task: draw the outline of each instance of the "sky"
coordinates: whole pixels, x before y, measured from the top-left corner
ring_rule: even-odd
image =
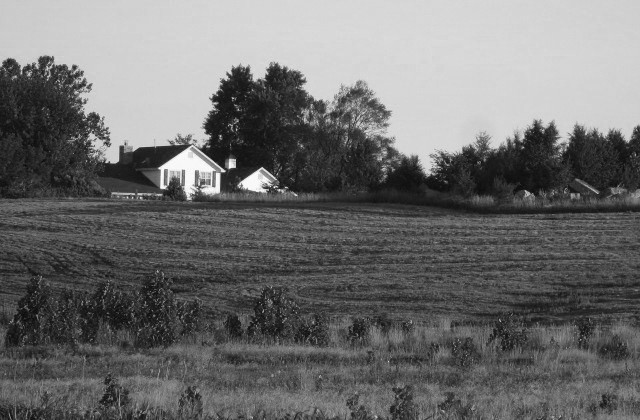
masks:
[[[167,144],[178,132],[205,139],[202,123],[212,107],[210,98],[233,65],[250,65],[255,78],[260,78],[271,61],[302,72],[307,80],[306,90],[317,99],[331,100],[341,87],[364,79],[392,113],[389,130],[401,152],[418,155],[426,168],[430,165],[429,155],[438,149],[454,151],[472,142],[481,130],[490,134],[496,147],[516,130],[523,130],[534,120],[555,121],[564,139],[575,123],[603,130],[618,128],[628,137],[640,118],[640,0],[595,1],[587,0],[379,1],[375,0],[271,1],[136,1],[0,0],[0,59],[15,58],[20,64],[34,63],[40,55],[53,55],[57,63],[78,64],[94,87],[88,98],[87,110],[99,112],[110,129],[112,146],[106,152],[107,160],[117,161],[118,147],[125,140],[135,147]]]

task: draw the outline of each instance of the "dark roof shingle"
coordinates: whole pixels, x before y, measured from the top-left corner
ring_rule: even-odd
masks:
[[[105,164],[103,171],[99,174],[98,183],[100,185],[108,191],[120,193],[162,193],[162,190],[154,185],[149,179],[129,165],[115,164]]]
[[[133,153],[133,165],[137,168],[156,168],[161,166],[191,146],[189,145],[176,145],[172,146],[144,147],[137,148]]]

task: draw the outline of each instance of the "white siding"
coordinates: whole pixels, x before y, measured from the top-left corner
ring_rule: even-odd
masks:
[[[266,192],[266,189],[262,186],[265,184],[273,185],[275,179],[262,168],[250,175],[246,178],[240,184],[242,188],[250,191],[259,192]]]
[[[214,176],[212,176],[212,182],[215,178],[215,185],[202,190],[207,194],[214,194],[220,192],[220,175],[221,173],[219,169],[211,166],[208,162],[202,159],[196,152],[192,152],[192,149],[187,149],[159,168],[161,183],[160,188],[167,188],[164,184],[164,170],[175,171],[185,171],[184,190],[189,196],[195,189],[195,174],[196,170],[200,172],[214,172]],[[191,153],[192,157],[188,157]]]

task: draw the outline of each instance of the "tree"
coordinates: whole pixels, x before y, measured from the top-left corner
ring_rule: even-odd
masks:
[[[193,145],[197,147],[198,147],[198,140],[194,138],[193,134],[181,135],[179,132],[173,139],[169,139],[167,140],[170,145]]]
[[[84,107],[87,102],[85,95],[91,91],[92,86],[78,67],[56,64],[53,57],[43,56],[36,62],[23,67],[11,58],[5,60],[0,68],[0,151],[4,159],[0,167],[0,196],[26,196],[49,191],[70,195],[96,194],[102,192],[95,182],[96,172],[103,159],[103,148],[110,145],[109,129],[104,125],[104,119],[94,112],[85,113]]]
[[[622,182],[627,188],[632,189],[640,188],[640,124],[633,129],[632,135],[628,144],[627,154],[622,176]]]
[[[532,124],[525,130],[522,142],[521,165],[523,173],[520,183],[526,190],[538,192],[544,190],[549,190],[562,187],[567,183],[569,176],[568,168],[562,163],[561,146],[559,142],[560,136],[554,122],[549,123],[546,128],[541,120],[534,120]]]
[[[569,142],[564,154],[564,160],[575,176],[593,185],[597,188],[604,188],[618,184],[621,171],[620,156],[615,146],[620,147],[618,136],[614,133],[610,133],[611,142],[596,129],[586,130],[584,126],[576,124],[569,138]]]
[[[332,103],[330,115],[343,150],[339,175],[342,181],[342,188],[347,187],[359,189],[370,188],[380,185],[384,178],[398,161],[399,154],[393,146],[395,139],[386,135],[391,113],[381,102],[366,82],[360,80],[351,86],[342,86]]]
[[[221,79],[219,88],[210,99],[214,108],[208,114],[203,125],[205,132],[209,137],[208,142],[208,152],[215,161],[223,161],[228,155],[232,149],[238,158],[245,159],[250,146],[244,143],[248,135],[247,128],[249,116],[248,110],[250,105],[250,101],[255,88],[255,83],[249,66],[234,66],[227,74],[225,79]]]
[[[204,123],[205,132],[209,135],[209,152],[214,160],[222,160],[232,151],[242,166],[263,166],[277,177],[281,183],[289,186],[297,184],[303,166],[302,145],[305,139],[306,129],[304,122],[304,112],[313,101],[304,88],[306,80],[302,73],[276,63],[271,63],[267,69],[264,78],[254,81],[249,67],[238,66],[232,68],[226,79],[222,79],[218,90],[211,98],[213,107]]]
[[[248,160],[252,165],[263,166],[276,176],[281,183],[288,186],[293,186],[297,183],[304,160],[302,154],[305,130],[304,113],[313,100],[304,88],[306,80],[302,73],[276,63],[271,63],[267,70],[264,78],[257,81],[251,100],[249,108],[250,118],[248,123],[249,129],[248,144],[250,148],[246,152]]]
[[[387,177],[384,186],[390,188],[401,191],[417,191],[421,185],[425,183],[426,177],[424,170],[417,155],[412,155],[408,157],[403,155],[399,166],[391,171]]]

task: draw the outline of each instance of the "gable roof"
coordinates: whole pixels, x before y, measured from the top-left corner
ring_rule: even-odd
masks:
[[[198,148],[192,145],[173,145],[169,146],[143,147],[136,149],[133,153],[133,166],[138,169],[147,168],[158,168],[170,161],[189,148],[200,157],[200,158],[213,167],[217,168],[221,172],[225,172],[224,168],[223,168],[210,158]]]
[[[275,180],[277,178],[261,166],[251,166],[249,167],[244,167],[231,169],[227,169],[226,172],[221,175],[221,191],[227,191],[232,190],[248,177],[260,170],[262,170],[265,172]]]
[[[133,166],[140,168],[158,168],[172,159],[187,149],[191,147],[191,145],[173,145],[171,146],[145,147],[140,147],[133,152]]]
[[[162,190],[154,185],[152,182],[141,173],[135,170],[131,165],[113,164],[105,164],[102,172],[98,174],[99,176],[97,181],[100,186],[111,192],[130,193],[156,193],[161,194]]]

